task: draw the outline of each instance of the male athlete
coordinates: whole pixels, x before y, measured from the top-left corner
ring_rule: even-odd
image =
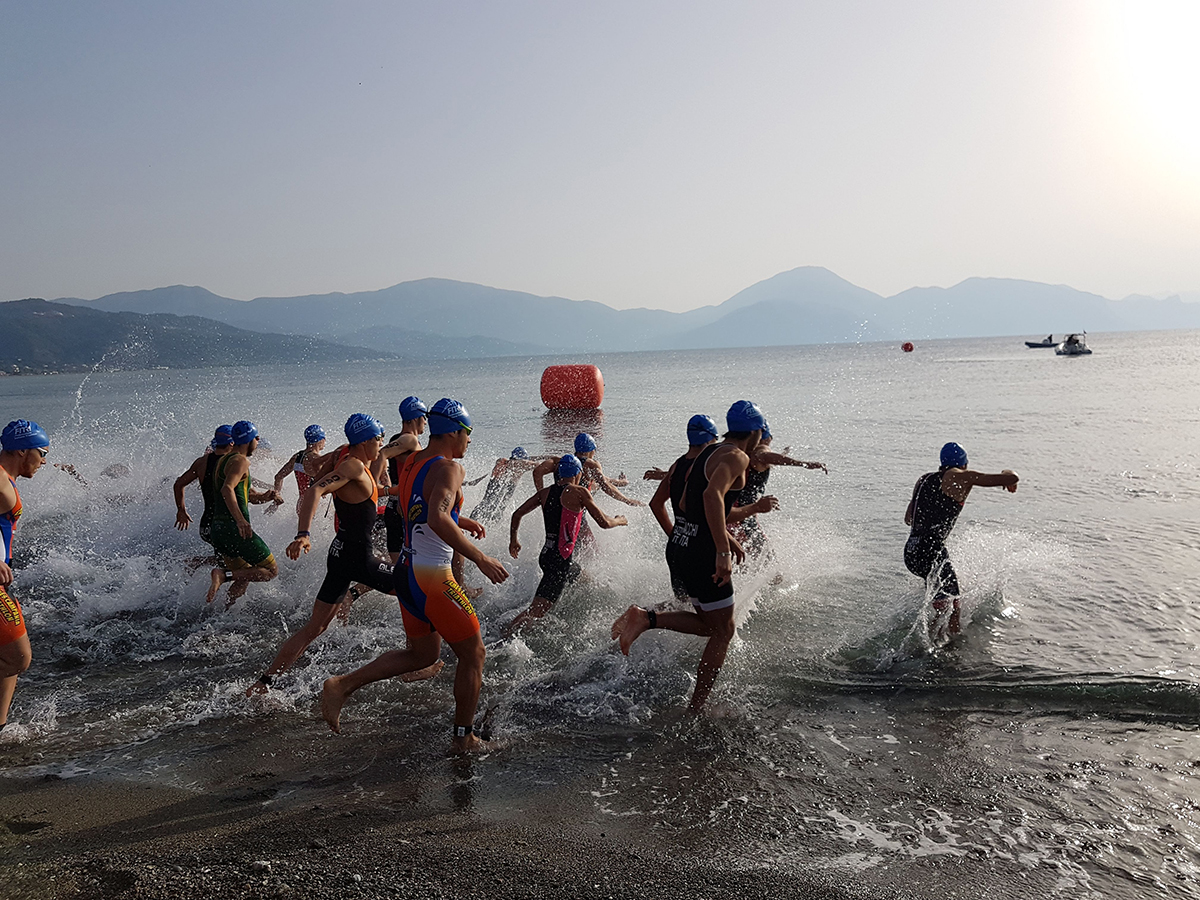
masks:
[[[209,451],[195,460],[191,465],[174,483],[173,490],[177,510],[176,529],[187,530],[192,520],[186,509],[183,489],[195,480],[199,482],[203,505],[198,531],[202,540],[211,545],[211,523],[216,502],[220,502],[214,480],[218,461],[231,450],[233,442],[231,425],[221,425],[216,430],[210,444]],[[215,557],[197,557],[188,563],[191,570],[210,561],[219,562]]]
[[[382,593],[393,594],[392,564],[373,554],[371,536],[377,513],[378,493],[377,484],[370,470],[382,446],[383,429],[377,419],[358,412],[349,418],[344,427],[350,451],[332,472],[308,488],[301,499],[297,535],[285,550],[289,559],[296,560],[311,549],[310,526],[322,497],[331,493],[340,525],[327,554],[327,574],[317,594],[309,621],[285,641],[267,671],[246,691],[247,696],[267,691],[276,676],[287,670],[312,642],[326,630],[337,611],[339,603],[352,582],[361,582]]]
[[[9,593],[13,580],[12,566],[12,545],[14,529],[24,509],[16,485],[16,477],[32,478],[44,464],[50,443],[47,433],[34,421],[16,420],[9,423],[0,434],[0,679],[0,729],[7,724],[9,710],[19,675],[26,671],[31,663],[31,647],[23,614],[16,597]]]
[[[733,404],[727,414],[727,431],[721,444],[710,444],[697,455],[685,479],[677,517],[671,530],[668,552],[675,559],[669,564],[693,605],[695,611],[655,611],[632,606],[613,624],[612,633],[626,656],[637,637],[649,628],[662,628],[707,637],[689,709],[696,713],[703,707],[719,673],[734,635],[732,569],[734,552],[738,549],[726,527],[735,492],[743,488],[751,454],[759,441],[765,419],[757,406],[743,399]]]
[[[1007,468],[996,475],[969,470],[967,454],[959,444],[950,441],[941,448],[939,470],[921,476],[916,483],[903,521],[912,528],[904,552],[905,565],[913,574],[926,579],[927,591],[932,591],[932,605],[938,616],[931,626],[931,638],[939,641],[961,632],[959,585],[945,546],[946,541],[973,486],[987,487],[1000,486],[1015,494],[1020,477]]]
[[[213,547],[223,559],[225,568],[214,567],[211,572],[211,582],[206,598],[209,603],[214,600],[222,584],[232,582],[226,604],[227,610],[244,594],[250,582],[267,582],[278,575],[277,563],[265,543],[254,532],[249,520],[249,504],[260,504],[279,499],[275,490],[259,492],[250,488],[250,459],[259,443],[258,430],[252,422],[242,420],[232,426],[233,449],[218,461],[214,477],[218,493],[214,506],[211,530]]]
[[[451,571],[451,557],[456,550],[476,565],[492,583],[502,583],[509,575],[499,561],[484,554],[463,533],[465,529],[479,539],[485,536],[483,527],[458,514],[462,503],[462,466],[454,461],[463,457],[470,442],[472,424],[466,409],[457,401],[445,397],[431,407],[428,414],[430,437],[428,448],[409,456],[400,472],[402,510],[406,529],[406,543],[401,562],[394,569],[394,583],[401,606],[407,641],[406,649],[390,651],[347,675],[326,679],[321,698],[322,715],[333,731],[340,732],[340,711],[347,697],[365,684],[426,668],[437,662],[443,637],[458,659],[454,690],[456,704],[452,737],[452,753],[484,750],[486,745],[474,734],[473,724],[481,687],[485,651],[475,610]]]
[[[539,564],[543,574],[530,607],[514,618],[508,629],[509,635],[517,632],[531,621],[542,617],[557,601],[566,587],[575,582],[582,573],[580,566],[572,558],[585,511],[604,529],[628,524],[624,516],[609,517],[596,504],[590,492],[579,484],[583,469],[582,461],[569,453],[561,457],[558,465],[556,482],[547,488],[541,489],[518,508],[511,517],[509,554],[516,560],[521,549],[518,533],[521,520],[538,507],[542,507],[546,541],[539,556]]]
[[[322,451],[326,441],[326,434],[320,425],[312,424],[305,429],[304,436],[306,447],[289,458],[277,472],[274,479],[274,490],[281,499],[284,480],[289,473],[294,474],[298,488],[297,512],[301,499],[311,483],[315,472],[319,470],[323,461]]]
[[[656,469],[648,471],[644,477],[648,480],[661,480],[649,504],[652,513],[668,538],[666,555],[672,590],[678,600],[688,600],[688,592],[677,564],[679,555],[670,540],[674,529],[674,523],[681,518],[680,505],[688,475],[695,460],[704,450],[720,438],[716,423],[708,415],[696,414],[688,421],[687,432],[689,449],[665,471]],[[736,559],[740,563],[744,557],[740,543],[731,536],[730,545]],[[738,511],[734,508],[727,517],[727,525],[732,525],[739,521]]]
[[[384,516],[388,554],[394,566],[404,545],[404,530],[403,519],[398,507],[399,475],[400,467],[405,457],[420,450],[419,436],[426,432],[428,408],[417,396],[408,396],[399,405],[399,411],[402,421],[402,429],[381,451],[377,460],[373,463],[372,470],[383,484],[388,484]],[[381,477],[385,470],[387,478]]]

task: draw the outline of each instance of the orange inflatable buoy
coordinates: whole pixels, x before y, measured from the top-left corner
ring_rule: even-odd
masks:
[[[597,409],[603,400],[604,386],[602,374],[595,365],[551,365],[544,370],[541,381],[541,397],[545,405],[551,409]]]
[[[914,346],[912,342],[904,342],[901,348],[903,352],[913,352]]]

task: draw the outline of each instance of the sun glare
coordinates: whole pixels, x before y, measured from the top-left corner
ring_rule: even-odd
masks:
[[[1113,32],[1119,81],[1138,126],[1144,130],[1143,139],[1164,151],[1191,174],[1200,175],[1200,3],[1195,0],[1172,0],[1168,2],[1141,2],[1121,3],[1113,8]]]

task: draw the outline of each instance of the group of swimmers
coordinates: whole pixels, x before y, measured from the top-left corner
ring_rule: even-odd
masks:
[[[183,491],[197,481],[205,504],[198,531],[215,553],[207,598],[211,603],[226,584],[230,605],[254,582],[270,581],[278,574],[278,562],[250,524],[250,504],[282,504],[282,482],[292,472],[300,489],[297,532],[285,553],[293,561],[312,550],[311,525],[324,496],[332,498],[336,532],[327,552],[326,573],[307,623],[285,640],[271,663],[245,694],[263,694],[329,626],[337,612],[366,591],[375,590],[398,597],[407,644],[351,672],[325,679],[320,702],[322,716],[336,733],[345,699],[363,686],[383,679],[422,680],[440,672],[443,639],[456,655],[452,751],[469,753],[487,746],[474,729],[486,655],[472,593],[463,587],[463,562],[470,562],[494,585],[508,579],[507,569],[473,543],[487,534],[483,523],[504,511],[524,472],[532,472],[536,490],[511,516],[509,554],[516,559],[522,549],[517,532],[524,517],[540,509],[546,533],[538,561],[543,574],[531,603],[507,625],[511,635],[543,616],[582,572],[576,554],[591,540],[586,517],[603,529],[624,526],[628,520],[602,511],[592,494],[597,489],[630,506],[646,505],[621,493],[625,478],[609,479],[596,458],[597,442],[586,432],[576,436],[572,453],[532,458],[520,447],[494,465],[485,495],[470,517],[462,515],[465,456],[474,426],[464,404],[445,397],[429,407],[412,395],[399,404],[402,430],[385,443],[383,426],[374,417],[357,412],[344,423],[345,444],[326,454],[324,430],[316,424],[304,430],[305,445],[276,474],[274,484],[255,490],[249,463],[261,441],[251,421],[217,427],[210,446],[174,483],[177,529],[191,527]],[[689,709],[700,711],[714,686],[734,634],[733,565],[769,552],[756,516],[779,508],[778,499],[764,493],[771,466],[827,467],[771,451],[770,426],[756,404],[742,399],[729,407],[723,434],[709,415],[694,415],[687,424],[688,449],[666,469],[650,469],[643,478],[660,482],[648,506],[667,537],[665,556],[672,589],[681,604],[654,609],[632,604],[612,625],[612,637],[625,655],[644,631],[657,628],[706,637]],[[1015,492],[1019,477],[1008,469],[993,475],[971,470],[962,447],[950,442],[941,449],[941,468],[918,479],[904,521],[912,528],[903,558],[909,570],[926,579],[940,633],[953,634],[960,628],[959,585],[944,545],[972,486],[1000,486]],[[0,528],[5,560],[0,566],[0,728],[5,724],[17,677],[31,662],[30,644],[19,604],[10,594],[12,529],[22,512],[15,477],[33,477],[45,461],[50,439],[35,422],[11,421],[0,438]],[[374,537],[381,501],[387,556],[376,551]]]

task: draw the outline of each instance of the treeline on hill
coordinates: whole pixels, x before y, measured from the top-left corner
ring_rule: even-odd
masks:
[[[107,369],[182,368],[240,364],[280,364],[304,362],[337,362],[390,357],[394,354],[338,344],[309,337],[251,332],[201,317],[104,311],[35,299],[0,303],[0,333],[6,337],[0,344],[0,372],[14,374],[78,371],[100,366]]]

